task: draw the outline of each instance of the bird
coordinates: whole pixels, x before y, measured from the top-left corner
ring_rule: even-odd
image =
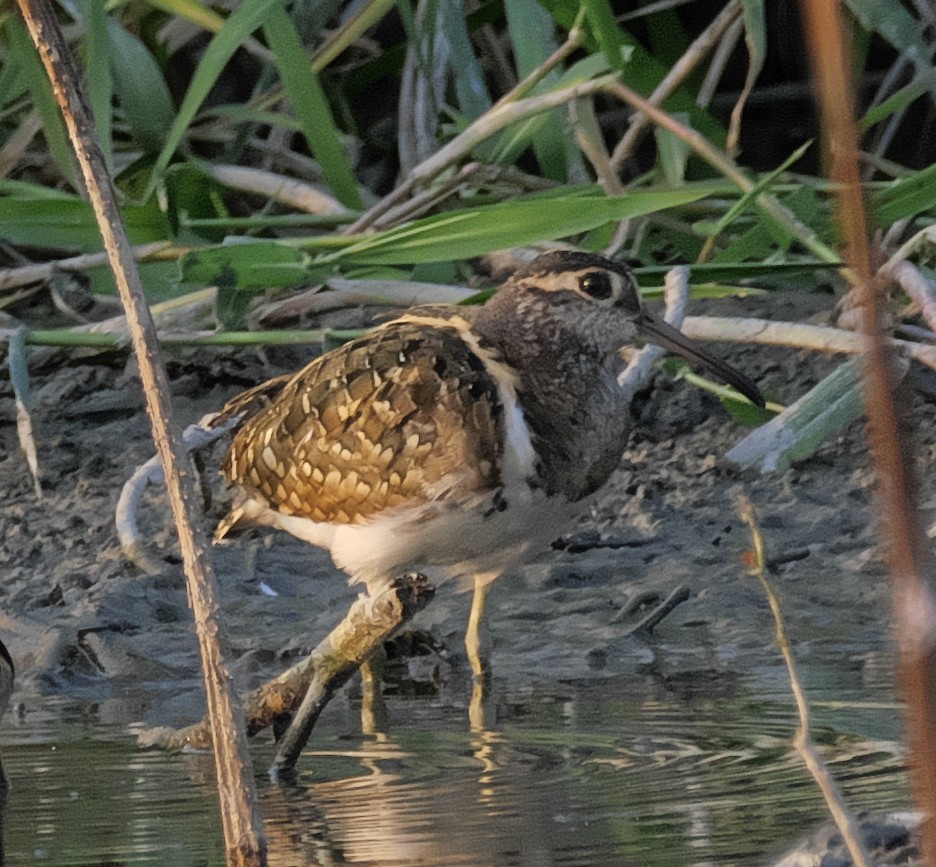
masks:
[[[335,563],[373,596],[404,571],[424,573],[434,582],[457,580],[461,589],[475,589],[464,643],[474,679],[484,678],[489,666],[480,628],[490,582],[563,534],[618,467],[630,430],[630,407],[617,382],[631,350],[651,341],[710,371],[760,407],[764,403],[756,384],[643,307],[633,272],[626,263],[596,254],[566,250],[544,253],[517,269],[485,304],[478,306],[441,305],[417,307],[318,357],[296,373],[278,376],[228,401],[215,421],[242,417],[222,463],[222,474],[239,492],[228,515],[217,525],[216,541],[245,523],[275,527],[330,552]]]
[[[0,718],[1,720],[8,706],[13,689],[15,674],[14,664],[7,648],[1,639],[0,642]],[[0,802],[5,800],[8,789],[8,783],[3,771],[2,762],[0,762]],[[0,854],[2,854],[2,839],[0,839]]]

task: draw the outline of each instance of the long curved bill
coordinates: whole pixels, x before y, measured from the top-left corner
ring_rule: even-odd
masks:
[[[698,343],[683,335],[680,331],[653,314],[643,310],[638,316],[636,323],[641,337],[658,345],[668,351],[681,356],[690,362],[699,365],[738,391],[759,407],[764,408],[764,399],[756,385],[748,378],[722,360],[702,348]]]

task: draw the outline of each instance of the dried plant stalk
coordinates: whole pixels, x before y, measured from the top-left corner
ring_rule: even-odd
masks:
[[[776,641],[787,668],[799,719],[799,724],[793,743],[820,789],[835,823],[841,833],[852,860],[854,867],[872,867],[871,859],[862,841],[857,820],[846,804],[835,782],[811,737],[811,713],[798,673],[784,623],[779,599],[766,574],[764,544],[756,518],[753,505],[747,497],[743,496],[739,505],[740,516],[750,528],[753,542],[755,565],[754,572],[760,581],[768,600],[774,620]]]
[[[907,410],[912,403],[899,394],[893,349],[883,334],[884,299],[875,274],[862,193],[849,58],[839,4],[834,0],[801,0],[819,98],[824,136],[829,152],[832,177],[838,199],[838,218],[845,246],[853,294],[867,340],[865,372],[868,431],[879,488],[881,536],[885,544],[894,595],[894,622],[900,654],[900,679],[905,700],[912,782],[917,802],[924,815],[921,830],[926,863],[936,864],[936,597],[927,575],[930,566],[919,506],[917,470],[911,447],[912,420]]]
[[[160,357],[155,326],[149,311],[132,249],[116,203],[114,191],[65,38],[48,0],[18,0],[26,25],[42,59],[64,119],[125,309],[139,366],[155,441],[166,471],[171,503],[180,538],[190,602],[193,610],[202,658],[205,689],[216,744],[215,763],[228,865],[266,865],[266,849],[244,733],[237,726],[241,714],[221,649],[220,609],[213,573],[206,555],[206,541],[197,519],[200,513],[191,469],[178,441],[169,400],[168,378]]]

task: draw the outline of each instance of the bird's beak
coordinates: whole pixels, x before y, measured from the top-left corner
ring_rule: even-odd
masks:
[[[759,407],[763,408],[765,404],[764,399],[756,385],[748,378],[722,360],[706,351],[700,345],[660,318],[646,311],[642,311],[637,318],[638,333],[641,337],[658,345],[668,351],[683,357],[691,363],[699,365],[738,391]]]

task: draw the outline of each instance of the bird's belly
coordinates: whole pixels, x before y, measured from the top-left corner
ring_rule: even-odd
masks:
[[[550,496],[537,491],[516,499],[500,512],[490,497],[458,505],[440,502],[385,513],[365,523],[340,525],[317,523],[304,518],[277,515],[275,523],[282,529],[313,544],[329,549],[335,562],[348,573],[352,582],[364,582],[372,593],[403,572],[411,570],[424,571],[433,582],[455,578],[468,578],[482,573],[492,578],[521,561],[531,552],[543,549],[569,527],[569,523],[583,508],[582,503],[571,503],[563,497]]]

